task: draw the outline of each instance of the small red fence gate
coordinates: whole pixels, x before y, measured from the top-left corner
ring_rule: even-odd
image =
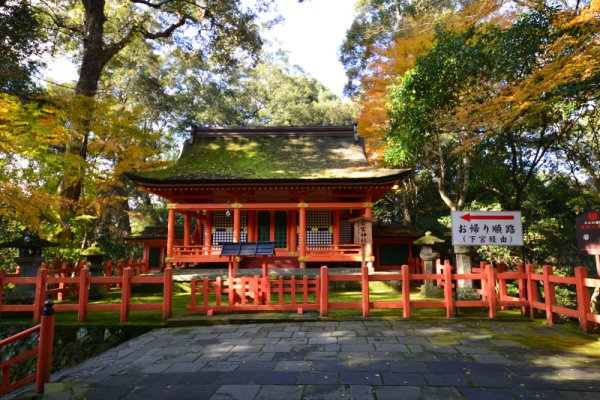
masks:
[[[200,280],[192,277],[191,290],[191,299],[190,306],[186,307],[186,311],[195,311],[206,312],[210,316],[216,311],[225,312],[251,310],[259,311],[292,310],[301,313],[305,310],[319,310],[318,300],[320,296],[320,278],[310,279],[305,275],[301,280],[292,276],[289,280],[280,276],[274,279],[257,276],[255,277],[240,277],[224,279],[218,277],[212,281],[207,278]],[[227,304],[222,304],[224,295],[227,299]],[[196,297],[200,295],[200,302]]]

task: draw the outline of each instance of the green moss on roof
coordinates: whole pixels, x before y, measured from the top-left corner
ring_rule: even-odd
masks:
[[[370,178],[383,177],[401,172],[397,170],[370,167],[361,144],[353,140],[352,136],[301,136],[283,135],[261,136],[221,135],[219,136],[200,136],[186,142],[179,159],[173,166],[159,170],[141,172],[136,175],[142,178],[174,181],[201,180],[255,179],[307,179]]]

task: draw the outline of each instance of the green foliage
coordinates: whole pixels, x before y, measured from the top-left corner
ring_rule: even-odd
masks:
[[[0,3],[0,52],[0,92],[23,97],[31,95],[39,90],[34,82],[34,75],[42,66],[42,62],[34,56],[40,56],[43,49],[42,43],[43,37],[40,24],[29,2],[21,0],[19,1],[4,1]]]

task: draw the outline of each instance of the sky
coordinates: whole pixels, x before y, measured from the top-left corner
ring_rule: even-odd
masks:
[[[344,69],[338,58],[338,51],[343,41],[346,31],[350,26],[353,20],[355,0],[308,0],[300,4],[297,0],[276,0],[278,12],[282,15],[285,21],[277,25],[272,32],[264,34],[266,37],[279,43],[278,47],[287,52],[290,62],[298,65],[307,73],[322,83],[335,94],[341,97],[346,80]],[[59,83],[76,79],[76,68],[66,60],[57,60],[49,66],[48,76]]]
[[[354,15],[354,6],[355,0],[309,0],[301,4],[296,0],[277,0],[276,2],[279,13],[285,18],[285,22],[275,27],[271,36],[279,40],[281,49],[289,52],[290,63],[299,65],[307,73],[321,82],[334,93],[341,97],[346,79],[344,69],[338,58],[338,52],[346,33],[352,22]]]

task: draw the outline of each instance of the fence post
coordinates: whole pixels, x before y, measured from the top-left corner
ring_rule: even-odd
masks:
[[[321,291],[320,312],[320,316],[328,316],[328,285],[329,287],[328,278],[328,266],[321,266]]]
[[[499,263],[497,266],[497,277],[498,283],[499,297],[500,301],[502,301],[506,300],[508,296],[507,297],[506,279],[503,278],[499,275],[505,272],[506,272],[506,265],[503,263]],[[501,310],[505,310],[508,308],[505,306],[501,306],[500,308]]]
[[[83,322],[87,320],[88,297],[89,285],[89,268],[85,267],[80,270],[79,285],[78,308],[78,322]]]
[[[555,322],[555,318],[553,313],[553,309],[556,305],[556,301],[554,283],[550,283],[550,277],[553,273],[552,267],[546,264],[543,268],[544,297],[547,324],[551,325]]]
[[[453,290],[452,272],[452,268],[449,263],[445,263],[442,268],[443,268],[444,282],[444,295],[446,307],[446,318],[451,318],[453,314],[454,310],[454,302],[452,288]]]
[[[527,301],[526,290],[526,283],[525,278],[520,277],[518,280],[519,298],[520,301]],[[517,268],[517,272],[520,274],[524,274],[525,270],[523,264],[518,264],[516,268]],[[521,311],[521,315],[525,315],[526,313],[526,309],[525,305],[520,307]]]
[[[131,268],[128,267],[123,269],[122,280],[122,292],[121,301],[120,318],[120,322],[123,323],[128,321],[129,314],[129,310],[131,295],[131,278],[132,272]]]
[[[165,268],[164,272],[163,295],[163,320],[166,320],[170,318],[172,314],[172,297],[173,287],[172,289],[173,281],[173,271],[172,264],[168,264],[167,268]]]
[[[403,310],[403,318],[410,318],[410,267],[407,265],[402,265],[401,269],[402,275],[402,288]]]
[[[530,264],[526,264],[527,283],[527,287],[528,291],[527,291],[529,299],[530,316],[531,320],[535,318],[535,304],[538,300],[537,284],[535,279],[531,276],[535,274],[535,267]]]
[[[38,270],[36,284],[34,304],[34,309],[33,322],[38,323],[40,322],[46,296],[47,273],[46,264],[42,263],[40,269]]]
[[[54,333],[54,304],[52,300],[49,299],[44,302],[44,310],[42,314],[40,326],[39,343],[37,364],[36,371],[36,377],[35,392],[40,395],[44,390],[44,384],[49,381],[51,371]]]
[[[591,323],[587,319],[587,314],[591,311],[590,307],[591,307],[590,295],[588,287],[584,284],[587,277],[587,272],[585,267],[577,267],[574,269],[576,281],[576,290],[578,309],[578,316],[579,320],[580,328],[583,332],[588,332],[591,327]]]
[[[486,275],[487,291],[489,306],[489,318],[496,318],[497,314],[496,306],[497,302],[495,286],[495,278],[494,274],[495,274],[494,268],[492,264],[487,264],[485,267]]]
[[[479,270],[481,277],[481,296],[483,301],[489,301],[488,295],[488,291],[487,274],[486,263],[483,261],[481,261],[479,266]]]
[[[368,268],[366,265],[362,267],[361,274],[362,300],[361,298],[362,312],[362,317],[369,317],[369,275]]]

